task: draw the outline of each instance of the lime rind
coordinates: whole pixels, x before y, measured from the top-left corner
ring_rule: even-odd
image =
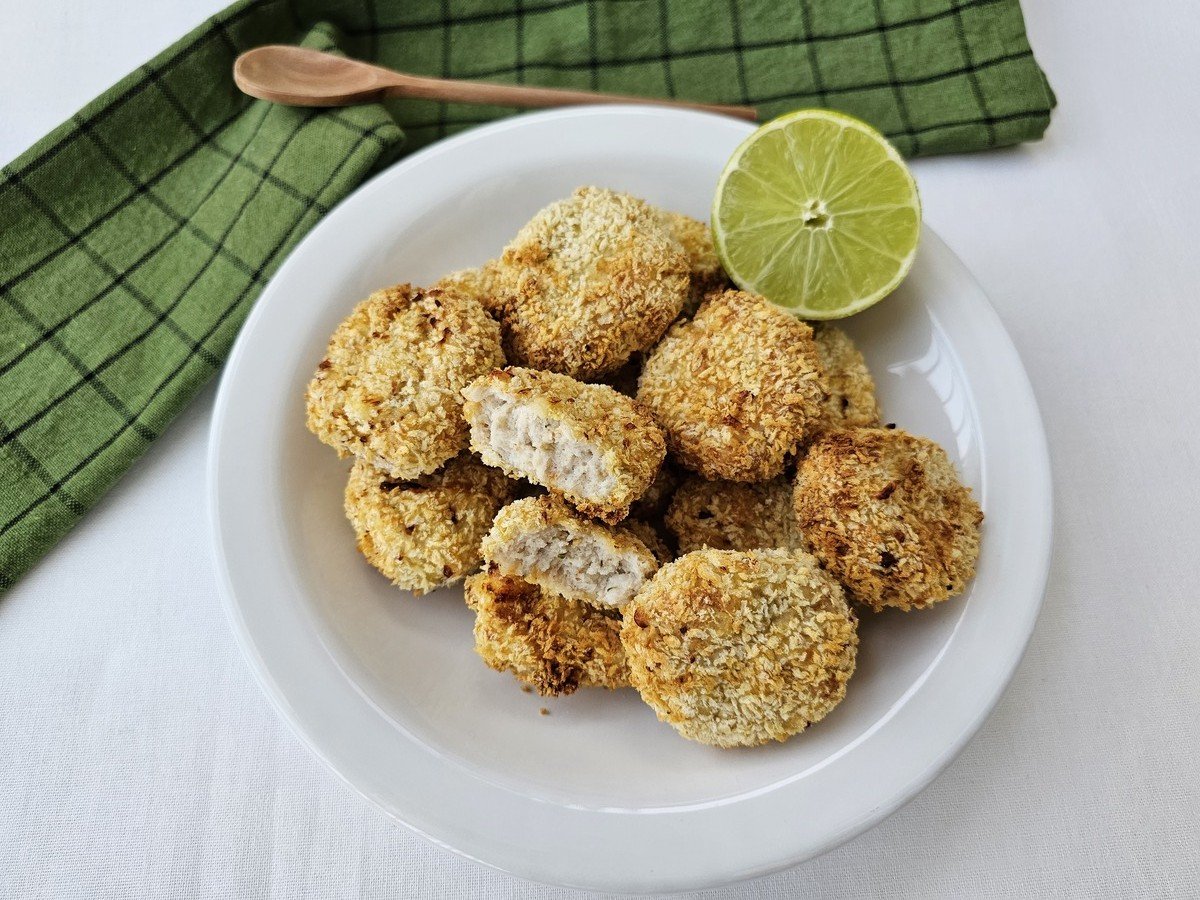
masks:
[[[912,267],[920,235],[920,202],[915,182],[898,152],[871,126],[847,114],[820,109],[791,112],[768,122],[743,141],[734,152],[719,179],[711,217],[714,244],[725,269],[735,283],[806,319],[839,319],[864,310],[892,292]]]

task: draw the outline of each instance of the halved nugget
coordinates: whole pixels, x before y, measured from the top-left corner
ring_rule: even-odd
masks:
[[[623,611],[622,637],[631,683],[662,720],[668,722],[685,738],[720,747],[751,746],[787,738],[826,716],[842,699],[856,663],[857,622],[838,583],[821,569],[816,559],[804,552],[775,549],[745,552],[706,550],[690,553],[665,566]]]
[[[677,323],[650,355],[641,374],[637,398],[664,428],[671,453],[682,465],[708,478],[748,482],[765,481],[782,473],[786,456],[794,452],[820,413],[824,393],[819,362],[810,327],[756,295],[736,290],[710,296],[691,320]]]
[[[799,524],[808,548],[843,585],[852,599],[879,610],[885,607],[917,610],[961,592],[973,575],[979,548],[982,513],[970,490],[962,485],[945,451],[932,441],[897,430],[859,428],[827,432],[809,447],[797,470],[794,501]]]
[[[518,577],[552,593],[602,606],[618,607],[629,601],[658,568],[658,562],[653,552],[633,531],[621,525],[611,528],[580,515],[561,501],[545,496],[515,501],[500,511],[482,544],[483,557],[501,574]]]
[[[515,484],[502,473],[464,452],[436,473],[411,482],[399,482],[362,460],[356,461],[349,478],[344,498],[346,515],[355,529],[358,547],[369,562],[398,586],[422,594],[452,583],[478,569],[482,559],[481,544],[498,510],[511,499]]]
[[[746,550],[772,548],[803,549],[803,542],[793,508],[792,485],[783,475],[767,482],[752,484],[724,481],[708,481],[692,476],[683,482],[673,496],[665,518],[666,526],[675,537],[681,554],[704,548],[724,550]]]
[[[846,333],[835,326],[825,323],[820,323],[813,326],[815,340],[823,371],[827,393],[819,419],[820,427],[825,429],[843,427],[876,427],[880,425],[880,412],[875,393],[874,381],[861,353]]]
[[[591,380],[618,369],[633,353],[650,348],[679,313],[689,292],[689,263],[682,249],[663,224],[656,210],[637,197],[594,187],[582,187],[566,199],[547,206],[526,224],[503,252],[496,271],[502,304],[496,313],[502,325],[506,352],[514,363]]]
[[[515,367],[496,371],[476,380],[463,391],[465,415],[471,426],[470,443],[486,463],[503,469],[513,477],[524,477],[566,498],[579,510],[614,524],[627,516],[630,505],[650,487],[666,452],[663,434],[648,414],[633,401],[605,385],[584,384],[564,375]]]
[[[541,695],[568,695],[581,686],[616,688],[628,685],[628,672],[620,639],[621,620],[618,612],[547,593],[534,585],[493,572],[484,572],[467,579],[465,597],[476,616],[474,631],[476,651],[488,666],[498,671],[511,671],[520,682],[530,685]]]
[[[336,449],[340,457],[357,456],[397,480],[409,480],[434,471],[466,446],[468,429],[462,414],[461,389],[478,376],[504,363],[498,326],[477,300],[459,293],[423,289],[405,284],[377,291],[359,305],[337,328],[307,390],[307,427],[323,441]]]

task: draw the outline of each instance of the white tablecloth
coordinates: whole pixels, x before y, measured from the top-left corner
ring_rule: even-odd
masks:
[[[1200,566],[1200,151],[1200,7],[1189,0],[1025,0],[1032,41],[1061,101],[1046,142],[1008,151],[917,163],[928,219],[975,271],[1017,343],[1040,400],[1053,456],[1057,521],[1055,559],[1044,610],[1026,658],[994,715],[957,761],[909,806],[852,843],[787,873],[729,889],[728,896],[1194,896],[1199,889],[1200,604],[1195,573]],[[0,602],[0,896],[555,897],[571,894],[518,881],[434,848],[387,819],[323,768],[277,718],[240,656],[216,594],[206,527],[204,461],[212,393],[207,391],[135,469],[40,566]],[[0,18],[0,159],[9,159],[108,84],[180,35],[226,0],[169,0],[136,5],[118,0],[2,0]]]

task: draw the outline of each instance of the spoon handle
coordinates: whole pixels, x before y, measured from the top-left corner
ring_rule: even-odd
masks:
[[[757,110],[749,106],[714,104],[577,90],[501,84],[419,76],[396,73],[396,80],[386,88],[387,96],[475,104],[517,107],[553,107],[583,104],[623,104],[669,106],[717,113],[752,121],[757,121]]]

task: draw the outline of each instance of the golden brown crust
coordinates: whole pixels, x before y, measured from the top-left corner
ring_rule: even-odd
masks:
[[[628,195],[593,187],[582,187],[566,199],[549,205],[526,224],[503,252],[497,268],[497,283],[502,296],[496,313],[502,324],[506,351],[511,362],[591,380],[618,369],[632,353],[652,347],[679,312],[688,293],[688,263],[683,252],[648,204]]]
[[[838,584],[806,553],[784,550],[728,551],[702,550],[687,555],[664,567],[625,609],[622,633],[631,682],[660,718],[686,738],[719,747],[750,746],[787,738],[824,717],[844,696],[847,682],[854,671],[858,640],[855,619]]]
[[[678,322],[648,357],[639,383],[638,400],[647,406],[666,433],[670,452],[681,464],[707,478],[749,482],[769,480],[782,472],[786,455],[795,451],[819,413],[824,395],[817,352],[810,327],[758,297],[738,290],[709,297],[692,320]]]
[[[878,427],[881,423],[874,381],[861,353],[844,331],[826,322],[813,325],[815,340],[824,375],[825,386],[828,392],[820,415],[819,426],[823,429],[846,427]]]
[[[691,475],[675,492],[665,518],[666,526],[676,538],[680,554],[704,548],[724,550],[748,550],[764,548],[803,549],[803,542],[793,509],[792,486],[783,475],[765,483],[749,484],[725,481],[707,481]]]
[[[471,445],[487,464],[504,469],[512,477],[529,479],[564,497],[580,511],[614,525],[627,516],[632,503],[644,494],[653,482],[666,451],[663,433],[643,407],[608,386],[582,383],[562,374],[511,367],[484,375],[464,390],[464,414],[471,425]],[[606,470],[612,473],[615,484],[601,495],[588,495],[565,488],[551,478],[541,479],[532,472],[515,468],[507,457],[485,439],[481,423],[487,414],[483,403],[489,387],[530,406],[541,419],[562,424],[577,441],[596,448]]]
[[[620,636],[621,619],[615,610],[604,610],[585,603],[548,594],[530,583],[486,571],[466,580],[466,600],[476,614],[475,633],[476,651],[488,666],[498,671],[511,671],[520,682],[532,686],[540,695],[568,695],[583,685],[618,689],[629,683]]]
[[[442,277],[433,287],[449,292],[456,292],[474,298],[491,314],[495,314],[500,306],[500,290],[497,280],[499,264],[497,260],[490,260],[479,267],[459,270]]]
[[[482,559],[481,542],[498,510],[511,498],[515,484],[497,470],[488,467],[465,451],[436,473],[411,482],[399,482],[360,459],[352,468],[345,493],[345,512],[355,530],[359,549],[370,563],[397,585],[419,595],[452,583],[479,568]]]
[[[733,288],[733,284],[726,275],[716,253],[711,231],[707,224],[682,214],[659,209],[660,217],[670,233],[683,248],[689,264],[689,296],[681,313],[689,316],[693,314],[708,294]]]
[[[467,426],[462,415],[460,390],[475,378],[504,362],[498,327],[476,300],[450,292],[425,290],[405,284],[377,291],[364,301],[338,326],[307,390],[307,426],[342,457],[356,455],[395,479],[406,480],[433,472],[467,445]]]
[[[925,607],[961,592],[974,574],[983,515],[970,490],[961,484],[945,451],[934,442],[894,429],[850,429],[828,432],[810,446],[796,473],[795,508],[807,546],[841,582],[852,599],[878,609],[891,606],[907,610]]]

